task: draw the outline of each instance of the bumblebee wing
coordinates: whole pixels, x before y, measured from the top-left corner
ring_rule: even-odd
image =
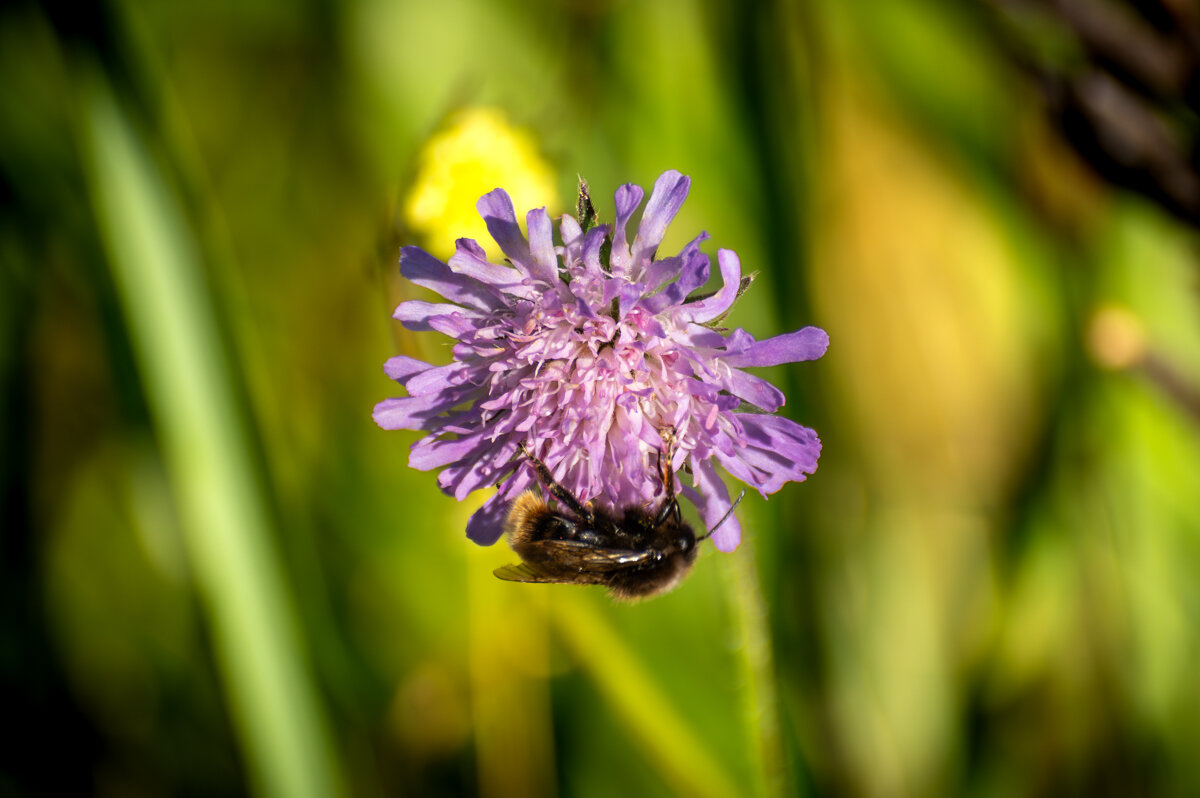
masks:
[[[494,570],[494,575],[503,580],[534,583],[603,584],[608,573],[621,570],[654,559],[653,552],[597,547],[589,544],[551,539],[531,542],[522,547],[523,562],[502,566]]]
[[[525,562],[503,565],[495,569],[494,574],[497,578],[508,581],[530,583],[561,583],[567,580],[561,577],[535,570]]]
[[[526,543],[518,552],[527,565],[537,572],[574,572],[607,573],[652,561],[656,556],[656,552],[616,548],[600,547],[592,544],[566,540],[545,539]]]

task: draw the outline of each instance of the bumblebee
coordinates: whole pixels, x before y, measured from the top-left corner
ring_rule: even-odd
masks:
[[[662,430],[664,445],[659,454],[658,470],[664,486],[665,499],[656,510],[629,506],[619,515],[582,502],[555,479],[546,465],[522,444],[521,453],[531,465],[546,490],[560,506],[556,511],[535,491],[526,491],[514,500],[505,516],[504,531],[521,562],[502,566],[493,572],[498,578],[514,582],[602,585],[618,600],[639,600],[670,591],[688,574],[696,558],[699,543],[712,534],[728,516],[729,512],[706,534],[697,538],[690,526],[683,521],[676,493],[671,461],[675,438],[673,429]]]

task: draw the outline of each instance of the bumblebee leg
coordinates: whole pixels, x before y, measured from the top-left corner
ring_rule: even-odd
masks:
[[[663,441],[663,447],[659,455],[659,470],[665,493],[665,500],[655,520],[655,525],[660,525],[670,519],[677,523],[681,522],[681,514],[675,490],[674,473],[672,466],[673,454],[676,441],[676,432],[674,427],[670,426],[660,429],[660,436]]]
[[[548,467],[521,442],[519,446],[521,454],[528,460],[535,470],[542,484],[551,495],[589,526],[594,523],[594,515],[589,504],[585,506],[564,486],[555,480]]]
[[[658,462],[661,479],[668,498],[674,497],[674,487],[673,472],[671,465],[676,439],[675,427],[665,427],[659,430],[663,445]]]

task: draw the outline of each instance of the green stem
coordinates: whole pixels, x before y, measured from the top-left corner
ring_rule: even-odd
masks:
[[[725,581],[733,614],[742,681],[745,686],[743,703],[746,731],[751,743],[751,755],[757,782],[757,794],[771,797],[796,795],[791,786],[783,750],[778,709],[778,696],[767,608],[762,589],[752,540],[743,539],[738,551],[726,558],[729,564],[725,571]]]

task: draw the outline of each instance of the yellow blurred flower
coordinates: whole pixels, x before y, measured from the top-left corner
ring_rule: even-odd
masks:
[[[451,254],[456,239],[462,237],[488,241],[486,228],[476,209],[476,203],[481,196],[499,186],[505,186],[516,208],[535,208],[558,203],[555,174],[538,150],[531,132],[511,124],[502,110],[486,107],[463,109],[453,115],[441,131],[432,136],[421,151],[413,187],[404,206],[404,220],[411,230],[423,237],[427,248],[436,254]]]

